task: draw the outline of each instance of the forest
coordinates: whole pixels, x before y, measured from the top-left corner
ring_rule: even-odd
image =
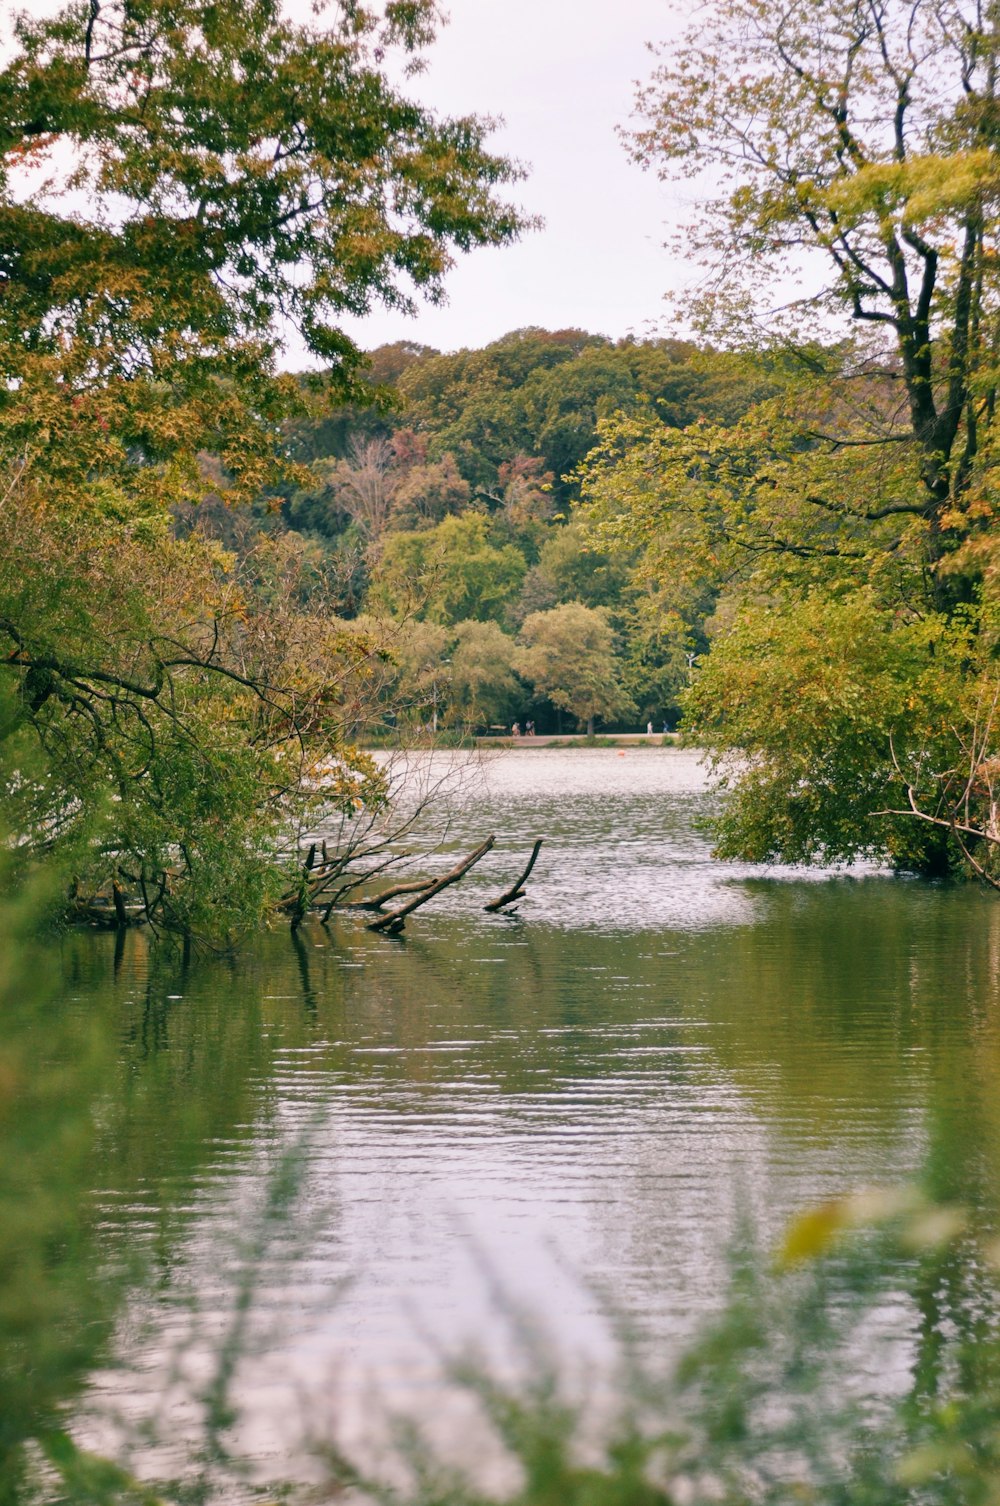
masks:
[[[294,484],[263,493],[243,510],[228,505],[224,489],[176,515],[176,530],[195,529],[248,561],[266,543],[295,561],[305,599],[314,588],[345,628],[382,645],[386,670],[359,723],[367,738],[417,729],[465,732],[503,731],[515,720],[552,731],[655,725],[656,731],[676,727],[691,662],[703,648],[719,590],[707,578],[695,591],[677,578],[656,583],[638,577],[636,549],[601,549],[581,501],[584,462],[597,444],[602,422],[617,414],[681,430],[693,424],[729,425],[781,384],[776,360],[738,358],[678,340],[618,341],[576,330],[512,332],[485,348],[447,354],[401,343],[369,352],[363,380],[371,387],[371,402],[324,409],[290,424],[282,438],[295,469]]]
[[[996,879],[995,446],[996,367],[991,30],[917,4],[907,29],[893,10],[838,7],[815,42],[808,3],[775,20],[753,0],[734,0],[645,86],[628,146],[639,165],[664,175],[709,173],[738,158],[748,166],[679,234],[714,273],[682,313],[691,337],[610,338],[577,330],[518,329],[482,349],[440,353],[403,341],[366,353],[341,330],[341,316],[440,298],[454,256],[538,231],[512,198],[523,169],[488,148],[488,121],[435,117],[398,87],[434,35],[431,4],[336,5],[317,34],[260,0],[216,10],[193,1],[121,3],[20,20],[1,80],[0,336],[6,364],[0,416],[6,526],[0,561],[3,819],[25,861],[43,859],[72,898],[120,895],[169,929],[233,935],[296,903],[299,843],[322,810],[380,812],[390,796],[370,746],[419,734],[453,738],[529,720],[544,731],[678,725],[716,761],[719,855],[796,862],[867,857],[923,873]],[[749,67],[737,89],[703,96],[719,43],[736,26]],[[810,256],[811,283],[770,312],[759,299]],[[282,354],[291,327],[309,364],[296,376]]]

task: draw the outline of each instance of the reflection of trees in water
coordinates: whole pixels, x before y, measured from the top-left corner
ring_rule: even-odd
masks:
[[[50,1402],[71,1396],[107,1341],[116,1292],[98,1279],[142,1235],[169,1271],[178,1239],[215,1178],[221,1193],[287,1096],[290,1073],[328,1071],[358,1102],[401,1117],[455,1108],[454,1087],[465,1078],[490,1092],[493,1118],[526,1139],[567,1128],[588,1133],[577,1142],[581,1172],[598,1159],[592,1221],[609,1254],[604,1268],[632,1274],[651,1305],[667,1259],[683,1257],[714,1280],[713,1258],[730,1218],[729,1192],[698,1200],[693,1181],[729,1186],[741,1157],[750,1198],[762,1206],[796,1163],[804,1188],[818,1166],[827,1177],[917,1163],[928,1148],[933,1191],[971,1203],[986,1226],[994,1221],[1000,1123],[998,1102],[1000,907],[968,892],[878,882],[755,885],[756,925],[698,932],[607,934],[433,917],[402,944],[371,937],[348,923],[269,936],[238,961],[150,954],[142,937],[71,936],[62,944],[66,1005],[54,1015],[41,1002],[25,1026],[41,1080],[59,1075],[58,1109],[42,1094],[16,1133],[50,1147],[32,1174],[64,1211],[63,1256],[45,1274],[33,1344],[50,1355]],[[993,1323],[992,1288],[972,1257],[959,1251],[923,1266],[917,1288],[915,1399],[933,1396],[956,1366],[984,1365]],[[51,1143],[66,1133],[85,1149],[71,1159],[51,1155]],[[686,1131],[713,1113],[719,1135],[698,1138]]]
[[[168,1281],[172,1252],[196,1205],[196,1191],[221,1144],[249,1144],[272,1106],[268,1089],[278,1040],[263,1027],[259,982],[216,963],[186,967],[179,955],[162,954],[153,962],[141,933],[130,932],[123,943],[111,936],[71,935],[62,942],[62,997],[55,977],[38,978],[38,967],[0,1013],[0,1070],[13,1112],[0,1115],[0,1502],[17,1500],[20,1444],[53,1421],[103,1356],[125,1296],[152,1278],[152,1261]],[[217,1173],[223,1177],[235,1164],[231,1158]]]

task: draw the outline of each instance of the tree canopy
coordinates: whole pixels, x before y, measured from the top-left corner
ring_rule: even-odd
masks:
[[[318,388],[342,401],[356,392],[360,353],[338,326],[340,315],[365,311],[374,299],[407,309],[418,294],[437,299],[455,253],[515,238],[525,222],[500,195],[518,172],[486,147],[487,122],[436,117],[394,81],[415,70],[436,18],[431,0],[325,4],[303,25],[271,0],[92,0],[44,17],[16,16],[11,50],[0,72],[0,484],[7,527],[0,565],[0,689],[6,817],[23,854],[59,856],[81,899],[102,886],[127,891],[155,921],[218,936],[259,917],[296,887],[298,836],[322,808],[347,811],[385,799],[383,780],[346,735],[361,720],[366,681],[382,684],[375,645],[337,620],[336,570],[289,539],[234,528],[242,543],[222,549],[198,522],[206,504],[247,505],[293,473],[285,426],[308,413]],[[303,383],[276,369],[287,330],[325,365],[323,376]]]
[[[680,43],[665,48],[639,103],[645,120],[631,139],[636,157],[665,176],[687,174],[711,193],[689,229],[692,244],[713,272],[699,318],[735,347],[783,351],[777,390],[733,420],[669,430],[641,412],[609,419],[580,479],[602,547],[634,552],[640,581],[689,622],[700,665],[687,702],[693,725],[729,776],[730,794],[720,816],[720,850],[730,855],[802,859],[870,853],[933,872],[962,865],[995,881],[999,843],[994,796],[997,725],[995,323],[998,310],[995,103],[1000,34],[995,8],[925,0],[786,0],[712,0]]]

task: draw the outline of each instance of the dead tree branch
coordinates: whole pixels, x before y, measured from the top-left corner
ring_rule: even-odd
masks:
[[[378,911],[390,900],[404,894],[418,893],[430,887],[435,881],[431,879],[420,879],[394,885],[367,899],[343,904],[342,909],[350,910]]]
[[[447,873],[427,887],[413,899],[396,911],[390,912],[368,925],[367,930],[378,932],[384,931],[397,936],[402,929],[407,915],[434,897],[445,888],[460,880],[495,844],[495,836],[491,835],[482,845]]]
[[[507,906],[524,897],[526,891],[523,887],[531,873],[544,840],[540,838],[535,841],[529,861],[520,876],[511,887],[495,900],[485,905],[484,910],[489,913],[497,913]]]

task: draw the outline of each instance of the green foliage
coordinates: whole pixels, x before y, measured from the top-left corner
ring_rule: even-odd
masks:
[[[494,622],[467,621],[456,624],[451,659],[449,718],[465,726],[485,726],[507,722],[523,695],[523,690],[513,670],[515,647],[513,641]]]
[[[406,625],[405,630],[389,642],[388,649],[398,667],[402,709],[410,717],[416,715],[420,721],[436,720],[439,704],[444,707],[449,679],[446,654],[449,642],[449,632],[437,622],[416,621]]]
[[[26,1441],[54,1425],[67,1396],[75,1391],[103,1341],[113,1306],[111,1280],[99,1278],[91,1219],[81,1189],[90,1173],[94,1131],[90,1099],[107,1064],[97,1021],[55,1008],[57,968],[51,942],[39,944],[39,919],[54,901],[59,870],[40,869],[5,841],[0,848],[0,1283],[0,1503],[18,1503],[24,1479]]]
[[[466,351],[412,362],[400,380],[399,391],[409,421],[432,435],[434,453],[452,452],[469,481],[480,488],[494,488],[501,465],[520,452],[536,457],[553,475],[556,498],[567,502],[572,492],[566,478],[589,451],[598,422],[617,411],[628,411],[651,399],[662,422],[675,426],[745,407],[757,394],[746,373],[732,373],[725,362],[713,362],[682,342],[668,340],[640,343],[628,340],[617,343],[579,331],[551,332],[529,329],[512,333],[480,351]]]
[[[628,582],[628,568],[622,557],[604,553],[587,537],[581,524],[574,521],[547,534],[539,553],[538,563],[529,572],[524,583],[519,607],[522,614],[551,608],[560,602],[578,601],[589,607],[615,607],[620,605]]]
[[[394,533],[387,537],[377,570],[376,595],[398,617],[410,612],[433,621],[451,625],[467,619],[502,621],[511,603],[516,599],[527,567],[523,554],[511,543],[496,547],[490,542],[488,522],[479,514],[469,513],[459,517],[449,517],[433,528],[419,531]]]
[[[6,542],[0,550],[1,688],[12,711],[1,728],[5,768],[31,767],[31,776],[7,778],[3,812],[17,841],[66,865],[79,905],[124,894],[154,922],[225,939],[295,899],[299,834],[323,810],[378,809],[386,790],[373,765],[349,746],[346,731],[363,723],[365,689],[382,685],[367,644],[333,617],[361,588],[347,549],[346,589],[324,582],[325,561],[280,535],[261,506],[262,494],[310,479],[294,462],[309,453],[304,418],[333,423],[329,399],[371,394],[355,375],[361,356],[336,322],[379,301],[408,309],[413,289],[436,299],[455,251],[512,240],[524,222],[498,195],[518,172],[486,149],[486,123],[438,118],[390,81],[414,70],[435,26],[431,0],[361,7],[333,0],[303,25],[266,0],[217,5],[201,0],[110,1],[15,19],[12,50],[0,70],[0,467]],[[307,383],[276,372],[283,320],[325,365],[326,407]],[[410,486],[410,503],[433,516],[463,488],[447,469]],[[336,474],[319,501],[371,538],[374,514],[345,505],[349,478]],[[231,523],[228,509],[257,503],[255,527]],[[301,497],[304,521],[315,523],[316,498]],[[211,543],[211,518],[231,549]]]
[[[616,651],[615,638],[604,609],[587,607],[578,602],[567,602],[548,611],[533,613],[525,619],[519,638],[520,648],[514,662],[517,672],[533,686],[537,699],[547,699],[587,724],[587,732],[592,734],[594,721],[628,714],[634,709],[621,681],[621,664]]]
[[[400,277],[437,297],[454,248],[503,243],[518,233],[520,216],[493,197],[493,189],[516,176],[509,163],[485,150],[485,126],[473,119],[439,119],[400,92],[380,65],[387,50],[405,66],[432,37],[435,12],[428,0],[368,7],[337,3],[323,5],[319,25],[296,24],[263,0],[239,0],[222,8],[197,0],[155,0],[138,7],[112,1],[89,14],[77,6],[35,21],[23,13],[15,26],[16,53],[0,75],[4,204],[0,228],[5,280],[3,342],[11,353],[53,349],[68,336],[98,343],[116,370],[136,350],[190,358],[177,369],[237,354],[233,341],[258,340],[271,348],[277,314],[293,319],[311,351],[348,375],[358,356],[334,322],[343,312],[364,313],[375,298],[403,308],[412,306]],[[15,191],[26,172],[50,164],[56,184],[25,201]],[[77,194],[69,203],[58,194],[63,183]]]
[[[783,609],[775,602],[767,614],[749,609],[715,642],[686,697],[692,736],[727,751],[718,757],[735,787],[718,821],[720,856],[800,862],[893,854],[906,866],[918,857],[907,799],[908,788],[929,799],[943,767],[957,768],[962,756],[953,730],[963,697],[971,631],[930,617],[900,624],[864,594],[830,601],[818,593]]]

